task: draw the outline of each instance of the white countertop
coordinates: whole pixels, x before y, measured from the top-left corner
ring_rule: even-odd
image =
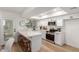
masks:
[[[42,35],[42,33],[38,31],[30,31],[22,30],[17,31],[22,35],[24,35],[26,37],[31,37],[39,35]]]

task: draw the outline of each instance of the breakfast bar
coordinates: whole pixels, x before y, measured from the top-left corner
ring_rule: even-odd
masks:
[[[23,36],[31,41],[31,50],[32,52],[36,52],[36,51],[40,50],[40,48],[42,44],[42,33],[37,31],[30,31],[20,30],[16,33],[19,35],[22,35]]]

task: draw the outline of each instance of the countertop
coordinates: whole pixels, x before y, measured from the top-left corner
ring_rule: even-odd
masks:
[[[42,33],[38,31],[30,31],[22,30],[17,31],[22,35],[26,37],[34,37],[32,36],[42,35]]]

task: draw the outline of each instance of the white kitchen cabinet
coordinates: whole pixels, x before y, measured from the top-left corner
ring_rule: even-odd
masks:
[[[45,39],[46,39],[46,31],[41,31],[42,33],[42,38]]]
[[[64,45],[64,33],[62,32],[56,32],[55,35],[55,44],[62,46]]]
[[[32,52],[34,52],[39,51],[42,45],[42,36],[40,35],[35,35],[37,36],[29,37],[29,41],[30,39],[31,41]]]

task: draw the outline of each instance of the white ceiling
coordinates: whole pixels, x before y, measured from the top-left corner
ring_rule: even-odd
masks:
[[[55,8],[56,7],[0,7],[0,10],[2,10],[10,12],[19,14],[23,17],[27,17],[26,18],[33,16],[39,15],[39,14],[47,12]],[[60,7],[60,8],[69,13],[72,13],[79,12],[79,8],[71,7]],[[50,11],[48,14],[51,13]],[[53,12],[52,11],[52,13],[53,13]]]
[[[23,17],[29,17],[34,16],[47,11],[53,9],[55,7],[49,7],[51,8],[47,7],[0,7],[0,10],[2,10],[10,12],[19,14]]]
[[[19,13],[19,14],[23,12],[25,8],[23,7],[0,7],[0,10],[2,10],[15,13]]]
[[[22,15],[24,17],[29,17],[38,15],[45,12],[54,8],[55,7],[49,7],[51,8],[47,7],[36,7],[34,8],[29,8],[27,12],[27,10],[25,10]]]
[[[63,10],[69,13],[75,13],[79,12],[79,7],[61,7]]]

